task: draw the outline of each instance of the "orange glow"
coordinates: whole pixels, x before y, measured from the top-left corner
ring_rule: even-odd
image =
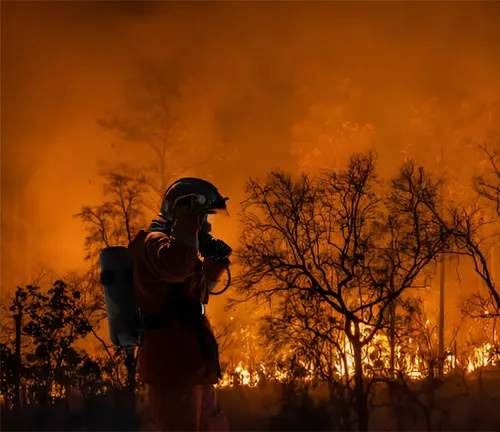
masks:
[[[340,166],[353,151],[375,149],[379,154],[379,171],[385,178],[393,174],[406,157],[414,157],[450,180],[450,196],[468,197],[471,177],[482,165],[471,144],[500,135],[500,53],[500,27],[497,20],[500,2],[439,3],[425,2],[290,2],[215,2],[148,2],[143,6],[128,6],[123,2],[3,2],[2,7],[2,174],[1,287],[4,293],[13,292],[16,285],[27,283],[43,269],[54,276],[86,269],[83,247],[85,235],[81,222],[73,217],[83,206],[103,203],[98,162],[123,163],[144,171],[159,170],[155,152],[144,141],[129,142],[96,124],[100,117],[130,114],[142,125],[150,111],[142,98],[155,71],[179,93],[167,102],[179,121],[173,129],[165,161],[170,180],[185,174],[211,179],[229,199],[230,218],[216,217],[213,223],[214,233],[237,249],[240,232],[238,215],[247,177],[263,176],[276,167],[296,173]],[[450,263],[446,287],[447,339],[462,315],[456,305],[467,295],[483,287],[467,261]],[[225,297],[210,299],[209,314],[221,321],[232,321],[237,312],[224,312]],[[247,386],[259,380],[245,358],[231,368]],[[437,289],[423,293],[430,317],[438,308]],[[483,345],[467,364],[467,371],[484,364]],[[416,352],[414,362],[405,366],[408,374],[418,376],[421,362]],[[261,363],[258,373],[282,375]],[[445,144],[445,163],[440,158],[440,144]],[[98,334],[107,335],[104,322]],[[230,385],[231,377],[225,376],[223,385]],[[132,110],[130,99],[140,106]],[[201,164],[189,163],[200,156]],[[478,325],[471,332],[482,333]]]

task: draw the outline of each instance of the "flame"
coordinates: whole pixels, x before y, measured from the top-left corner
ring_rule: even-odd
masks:
[[[259,371],[255,371],[251,372],[248,367],[246,367],[240,362],[233,371],[226,371],[217,386],[217,387],[221,388],[226,387],[231,387],[237,385],[241,385],[251,387],[257,386],[260,380]],[[263,365],[259,365],[262,370],[265,371],[265,367]]]
[[[473,354],[468,360],[467,368],[466,369],[469,373],[487,366],[498,366],[500,358],[498,350],[490,343],[486,343],[482,345],[473,349]]]
[[[290,360],[293,355],[293,350],[289,350],[286,356],[280,361],[258,363],[253,367],[243,361],[238,362],[236,366],[226,368],[222,378],[218,385],[218,388],[240,386],[255,387],[264,380],[272,381],[285,382],[293,378],[293,371],[282,367],[283,361]],[[461,354],[461,360],[457,357],[457,353],[447,353],[443,363],[444,374],[448,374],[459,368],[468,374],[487,366],[496,366],[500,364],[500,352],[490,343],[485,343]],[[432,363],[413,338],[409,338],[407,346],[395,345],[395,369],[401,372],[410,379],[415,380],[422,379],[429,375],[429,368],[432,367]],[[370,343],[364,347],[362,355],[363,369],[366,374],[380,375],[386,373],[390,370],[390,342],[385,334],[377,334]],[[332,369],[338,372],[338,379],[354,374],[355,367],[353,346],[346,340],[341,345],[345,351],[345,366],[340,358],[334,362]],[[315,368],[302,360],[295,363],[301,367],[304,372],[300,379],[304,382],[309,382],[316,378]],[[425,325],[430,325],[428,320]],[[241,333],[246,333],[243,329]]]

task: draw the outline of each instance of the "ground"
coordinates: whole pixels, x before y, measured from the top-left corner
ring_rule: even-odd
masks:
[[[500,430],[500,369],[492,369],[463,376],[459,374],[446,378],[445,382],[431,381],[416,383],[412,386],[413,395],[396,386],[393,390],[393,403],[388,406],[388,388],[380,387],[373,402],[384,406],[372,410],[370,417],[370,430],[401,431],[417,431],[428,430],[424,412],[415,401],[428,407],[431,430],[475,431]],[[335,430],[335,407],[321,403],[328,397],[325,388],[321,386],[311,391],[311,400],[304,404],[292,406],[283,402],[283,385],[268,382],[265,386],[253,388],[241,387],[221,389],[218,393],[219,400],[230,422],[233,431],[302,430]],[[28,407],[19,413],[2,413],[2,430],[135,430],[136,419],[130,409],[124,409],[123,399],[114,403],[104,397],[86,401],[86,411],[70,423],[66,401],[61,401],[48,409],[34,406]]]

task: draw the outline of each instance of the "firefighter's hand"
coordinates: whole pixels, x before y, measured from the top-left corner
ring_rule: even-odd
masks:
[[[215,238],[207,233],[200,233],[198,237],[199,239],[199,247],[200,253],[203,258],[209,258],[216,262],[221,263],[227,263],[229,266],[229,257],[232,253],[232,248],[223,241]]]
[[[196,194],[192,194],[178,198],[174,204],[173,214],[175,219],[187,215],[201,215],[207,211],[206,202],[205,196]]]

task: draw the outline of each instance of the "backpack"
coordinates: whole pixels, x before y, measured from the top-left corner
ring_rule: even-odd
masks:
[[[111,246],[102,250],[100,254],[101,282],[103,286],[108,322],[109,333],[112,343],[117,347],[125,349],[127,351],[132,350],[140,344],[141,336],[143,329],[142,321],[140,311],[136,299],[134,287],[134,267],[132,258],[130,252],[126,246]]]

